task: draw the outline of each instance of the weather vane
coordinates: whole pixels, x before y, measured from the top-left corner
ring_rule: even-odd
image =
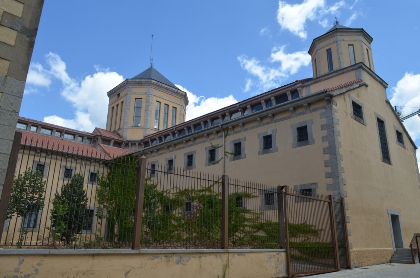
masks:
[[[335,25],[338,25],[339,23],[337,17],[335,17]]]

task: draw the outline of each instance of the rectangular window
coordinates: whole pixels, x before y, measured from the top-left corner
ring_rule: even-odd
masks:
[[[298,90],[295,90],[291,92],[291,96],[292,100],[297,99],[299,98],[299,94]]]
[[[236,196],[235,200],[236,206],[236,207],[240,208],[244,208],[244,198],[241,196]]]
[[[299,191],[300,195],[307,196],[313,196],[312,193],[313,195],[312,189],[302,189]]]
[[[61,132],[57,131],[55,133],[55,137],[61,137]]]
[[[71,134],[64,134],[63,138],[66,139],[70,140],[74,140],[75,139],[75,135]]]
[[[85,212],[85,220],[82,227],[82,230],[86,232],[91,232],[93,227],[94,211],[94,209],[86,209]]]
[[[117,104],[116,107],[115,111],[116,111],[115,119],[114,128],[115,129],[117,129],[118,117],[118,112],[119,104]]]
[[[362,106],[353,101],[352,100],[353,115],[355,120],[356,120],[362,123],[364,122]]]
[[[43,176],[44,172],[45,165],[40,163],[37,163],[36,167],[36,171],[39,171]]]
[[[29,212],[25,214],[23,221],[23,228],[28,229],[30,229],[37,228],[38,216],[38,211],[29,211]]]
[[[314,59],[314,67],[315,77],[319,76],[318,75],[317,70],[317,61],[318,60]]]
[[[43,134],[48,135],[52,135],[52,130],[50,129],[41,128],[41,129],[40,133]]]
[[[349,54],[350,60],[350,65],[352,65],[356,63],[354,50],[354,46],[353,44],[349,44],[348,47]]]
[[[30,131],[35,132],[37,132],[37,126],[31,126],[30,129]]]
[[[27,124],[17,122],[19,123],[16,124],[16,128],[22,129],[25,130],[27,129]]]
[[[173,171],[174,169],[174,163],[173,159],[169,159],[167,162],[167,170],[169,171]]]
[[[215,162],[216,160],[216,149],[211,149],[207,152],[209,152],[209,162]]]
[[[111,132],[113,129],[112,130],[113,119],[114,111],[114,107],[112,107],[111,110],[110,127]]]
[[[404,142],[403,135],[400,131],[396,130],[396,132],[397,142],[403,145],[404,145]]]
[[[172,126],[175,126],[176,124],[177,109],[176,107],[172,107]]]
[[[65,167],[64,172],[64,178],[68,178],[68,179],[72,178],[73,169],[68,167]]]
[[[192,167],[193,165],[193,155],[191,154],[189,155],[187,155],[187,167]]]
[[[189,212],[188,213],[192,212],[192,202],[190,201],[186,201],[185,204],[185,212]]]
[[[366,48],[368,63],[368,67],[371,68],[370,58],[369,54],[369,50]]]
[[[90,172],[89,179],[90,182],[97,182],[97,173],[95,172]]]
[[[151,164],[150,174],[151,176],[155,175],[156,171],[156,164],[152,163],[154,164]]]
[[[86,138],[86,143],[91,144],[92,144],[92,138]]]
[[[276,105],[278,105],[285,102],[289,101],[287,94],[283,94],[275,97]]]
[[[377,117],[377,122],[379,134],[380,143],[381,151],[383,162],[390,164],[390,158],[388,144],[386,135],[385,122],[382,120],[378,118]]]
[[[263,150],[267,150],[272,148],[272,135],[265,135],[267,136],[263,136]]]
[[[123,100],[120,105],[120,118],[118,122],[119,124],[118,128],[121,128],[123,116],[123,102],[124,104]]]
[[[78,136],[77,139],[78,142],[83,142],[83,137],[82,136]]]
[[[264,195],[264,205],[267,206],[273,206],[274,204],[274,192],[265,192]]]
[[[240,156],[242,153],[242,146],[241,142],[237,142],[239,143],[234,143],[234,156]]]
[[[155,129],[159,129],[160,115],[160,109],[161,103],[157,101],[156,100],[155,115],[155,120],[154,127]]]
[[[139,99],[135,99],[134,116],[133,122],[133,126],[140,126],[141,118],[142,103],[142,99],[141,98]]]
[[[326,52],[327,55],[328,69],[329,72],[333,71],[333,64],[332,53],[331,49],[327,49]]]
[[[168,117],[169,109],[169,105],[165,104],[164,105],[164,112],[163,125],[163,129],[166,129],[168,126]]]
[[[297,130],[297,142],[301,142],[308,141],[308,132],[306,124],[305,126],[298,127]]]

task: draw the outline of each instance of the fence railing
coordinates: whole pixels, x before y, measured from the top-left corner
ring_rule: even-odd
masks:
[[[420,233],[415,233],[413,236],[411,242],[410,240],[410,245],[409,245],[412,257],[412,260],[413,264],[419,263],[420,261]]]
[[[1,235],[0,246],[10,248],[22,247],[31,248],[178,248],[226,248],[279,248],[279,227],[276,188],[271,188],[263,184],[232,179],[226,176],[203,173],[160,165],[147,166],[145,157],[130,155],[113,158],[94,149],[72,148],[67,145],[50,145],[46,142],[27,139],[21,142],[19,138],[15,153],[14,172],[9,173],[9,180],[5,185],[0,203],[5,209],[0,211],[0,217],[6,218]]]

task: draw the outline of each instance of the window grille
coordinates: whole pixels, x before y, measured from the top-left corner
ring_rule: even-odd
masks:
[[[97,182],[97,173],[95,172],[91,172],[89,176],[89,181],[92,182]]]
[[[302,189],[300,190],[300,194],[306,196],[313,196],[313,192],[312,189],[308,188],[310,189]]]
[[[214,149],[210,149],[209,152],[209,162],[215,162],[216,158],[216,150]]]
[[[240,156],[242,152],[241,151],[241,142],[237,142],[239,143],[235,143],[234,146],[234,156]]]
[[[354,119],[358,121],[363,123],[364,119],[363,117],[363,113],[362,106],[353,101],[352,104],[353,109],[353,113]]]
[[[297,130],[297,134],[298,138],[297,138],[298,140],[296,141],[301,142],[308,141],[308,132],[306,124],[305,126],[298,127]]]
[[[73,169],[66,167],[65,166],[64,174],[64,178],[70,178],[72,177],[72,173]]]
[[[397,142],[399,143],[403,145],[404,145],[404,143],[403,134],[401,132],[397,131],[396,130]]]
[[[265,193],[264,194],[264,202],[265,206],[270,206],[274,205],[274,192],[267,192]]]
[[[170,159],[169,161],[168,159],[167,165],[168,163],[167,167],[168,169],[166,170],[171,171],[174,169],[173,160],[174,159]]]
[[[39,171],[42,175],[44,174],[44,170],[45,166],[44,164],[38,163],[36,166],[36,171]]]
[[[187,167],[192,167],[193,165],[193,155],[191,154],[189,155],[187,155]]]
[[[272,135],[265,135],[267,136],[263,136],[263,150],[271,149],[272,147]]]
[[[31,210],[33,211],[29,211],[24,217],[23,222],[23,228],[35,228],[37,227],[38,217],[38,211],[37,211]]]

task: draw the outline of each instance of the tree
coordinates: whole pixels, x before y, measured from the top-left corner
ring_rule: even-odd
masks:
[[[87,195],[83,187],[84,181],[84,175],[76,174],[72,177],[71,181],[63,185],[60,193],[57,192],[53,201],[53,208],[51,211],[51,230],[55,238],[68,244],[75,240],[75,235],[80,233],[82,231],[86,224]]]
[[[7,213],[8,218],[12,218],[13,214],[19,217],[29,217],[33,213],[38,214],[44,204],[44,194],[46,183],[43,179],[42,173],[39,171],[34,172],[30,169],[27,169],[23,174],[19,174],[13,181],[12,185],[12,189]],[[18,245],[21,245],[24,238],[27,232],[26,228],[23,228],[22,232],[19,237]]]
[[[8,207],[8,217],[11,218],[14,214],[18,217],[25,217],[28,213],[36,211],[37,212],[43,207],[44,201],[43,195],[45,190],[46,184],[43,180],[42,173],[38,171],[34,172],[30,169],[27,169],[23,174],[19,174],[13,181],[12,185],[12,189],[10,199]]]

